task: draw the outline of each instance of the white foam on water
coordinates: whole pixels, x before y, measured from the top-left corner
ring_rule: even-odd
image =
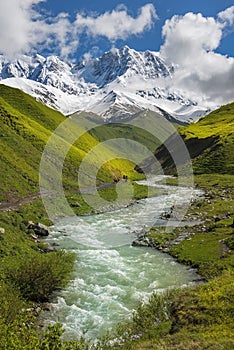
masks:
[[[144,200],[133,206],[113,212],[90,216],[66,218],[53,227],[49,240],[58,242],[62,247],[77,254],[77,260],[75,265],[74,278],[53,304],[51,312],[44,315],[49,322],[61,322],[66,330],[65,337],[72,339],[76,339],[83,335],[88,338],[94,339],[103,335],[117,325],[120,321],[128,318],[132,310],[136,307],[138,303],[147,301],[153,291],[161,292],[167,288],[185,286],[192,282],[195,277],[195,272],[177,263],[169,256],[153,249],[148,248],[132,247],[131,243],[135,237],[134,231],[138,232],[146,226],[152,225],[162,212],[162,199],[167,201],[168,208],[180,195],[182,203],[187,193],[185,188],[174,188],[169,185],[169,195],[161,196]],[[142,211],[142,202],[144,202],[144,211]]]

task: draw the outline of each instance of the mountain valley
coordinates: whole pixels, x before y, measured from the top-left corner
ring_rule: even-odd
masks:
[[[0,298],[0,341],[2,348],[7,350],[86,349],[105,350],[122,348],[138,350],[155,349],[175,349],[188,350],[218,349],[229,350],[233,348],[233,226],[234,212],[233,208],[234,154],[233,146],[234,124],[234,104],[230,103],[217,109],[205,116],[207,109],[175,92],[169,93],[167,88],[155,86],[155,81],[171,78],[174,67],[169,68],[153,53],[138,55],[126,47],[120,52],[113,52],[98,60],[71,66],[54,57],[46,58],[38,56],[9,64],[2,61],[0,92],[0,134],[1,138],[0,177]],[[119,139],[131,140],[142,144],[154,155],[165,173],[176,176],[166,178],[166,186],[177,186],[176,168],[171,156],[174,152],[179,153],[173,142],[175,134],[185,143],[192,161],[195,187],[202,190],[204,194],[198,201],[191,201],[185,221],[196,225],[181,226],[169,232],[165,231],[165,227],[153,226],[145,233],[157,249],[167,252],[181,263],[198,271],[201,276],[201,284],[191,288],[154,293],[147,303],[142,303],[128,320],[95,344],[84,339],[62,340],[62,325],[56,324],[41,332],[40,312],[49,307],[48,303],[74,278],[74,255],[47,243],[28,227],[30,221],[50,226],[52,223],[44,207],[40,192],[39,178],[42,155],[49,140],[55,134],[57,142],[48,160],[48,168],[56,172],[62,148],[70,148],[63,165],[62,182],[66,198],[75,214],[89,222],[89,215],[97,215],[97,221],[102,212],[95,211],[85,200],[80,191],[77,180],[81,165],[88,155],[87,167],[98,176],[94,180],[100,195],[108,203],[110,223],[113,227],[114,203],[117,197],[117,189],[122,188],[122,193],[129,195],[129,185],[134,187],[131,205],[141,206],[141,199],[147,197],[150,191],[148,187],[135,182],[145,176],[137,170],[151,167],[152,162],[147,153],[142,152],[143,163],[138,163],[117,155],[117,147],[123,155],[125,150]],[[58,127],[67,122],[71,128],[64,135]],[[160,130],[161,142],[146,129]],[[77,133],[83,135],[74,142],[68,142]],[[94,188],[88,188],[88,182],[84,185],[92,198]],[[115,138],[118,147],[104,142]],[[105,159],[111,159],[100,166],[99,157]],[[130,145],[127,149],[132,155],[136,149]],[[87,239],[92,232],[92,228],[84,232]],[[139,69],[142,59],[149,64]],[[44,176],[45,180],[53,184],[53,178]],[[51,199],[55,193],[47,192],[47,197]],[[109,70],[110,61],[116,74]],[[60,234],[67,240],[66,233],[61,230]],[[101,260],[106,257],[98,251]],[[197,122],[185,125],[193,119]],[[90,254],[95,255],[96,250],[92,249]],[[90,152],[100,146],[96,153]],[[165,194],[155,191],[153,195]],[[145,86],[141,83],[144,74]],[[79,268],[79,258],[75,262]]]

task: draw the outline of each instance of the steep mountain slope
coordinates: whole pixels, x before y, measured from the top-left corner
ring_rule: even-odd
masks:
[[[234,174],[234,103],[231,103],[220,108],[199,121],[198,123],[193,124],[186,128],[181,128],[180,131],[184,138],[192,158],[194,159],[193,164],[195,173],[207,173]],[[197,144],[204,142],[205,140],[209,141],[203,152],[197,153]]]
[[[14,199],[34,193],[38,193],[39,169],[43,150],[49,138],[60,124],[67,120],[62,114],[43,105],[30,96],[20,90],[0,85],[0,166],[1,170],[0,177],[0,197],[1,201]],[[73,145],[69,145],[70,149],[65,160],[63,170],[63,180],[65,189],[71,191],[77,191],[77,171],[82,160],[89,150],[98,145],[99,141],[88,134],[76,123],[73,128],[83,134]],[[98,180],[101,181],[113,182],[116,173],[123,172],[127,174],[132,171],[133,165],[129,162],[121,162],[121,160],[115,160],[115,155],[103,145],[101,144],[99,154],[108,155],[113,161],[106,165],[104,164],[98,173]],[[67,138],[73,130],[67,130],[67,135],[58,136],[59,146],[67,147]],[[97,154],[90,159],[90,165],[94,172],[98,165]],[[53,156],[55,161],[59,159],[61,151],[55,147]]]
[[[207,116],[203,118],[196,123],[193,123],[188,126],[179,128],[178,131],[183,138],[193,163],[193,169],[195,174],[234,174],[234,103],[231,103],[220,108],[214,111]],[[162,165],[166,172],[175,173],[175,165],[172,159],[171,154],[180,152],[177,145],[177,135],[174,134],[162,145],[156,150],[155,155]],[[141,167],[146,169],[151,166],[152,161],[148,158]]]
[[[188,122],[195,120],[208,113],[209,106],[202,106],[198,101],[193,101],[180,92],[173,90],[172,85],[174,68],[168,65],[160,58],[158,53],[149,51],[138,52],[126,46],[120,49],[113,49],[99,58],[82,60],[75,64],[62,62],[57,56],[50,56],[46,58],[41,56],[29,57],[25,56],[10,62],[0,56],[0,78],[4,84],[14,87],[17,87],[30,94],[42,102],[66,114],[71,114],[77,111],[87,111],[96,113],[106,120],[127,118],[133,114],[146,109],[158,112],[164,115],[169,115],[183,122]]]
[[[113,49],[109,52],[105,53],[102,57],[87,61],[80,61],[72,70],[80,79],[83,78],[87,82],[96,84],[98,86],[103,87],[117,79],[119,76],[128,77],[136,75],[140,75],[147,79],[148,78],[153,79],[162,77],[162,78],[170,76],[173,71],[173,67],[167,67],[165,63],[159,57],[156,53],[148,51],[140,52],[133,50],[126,46],[125,46],[119,50],[117,49]]]
[[[172,327],[161,336],[162,324],[158,328],[154,326],[155,322],[155,309],[152,313],[152,327],[148,327],[149,321],[145,321],[145,316],[150,314],[154,304],[150,302],[148,310],[143,310],[142,314],[137,321],[137,326],[147,324],[145,334],[143,328],[139,333],[144,335],[133,348],[138,350],[155,349],[232,349],[233,345],[233,296],[234,235],[234,102],[218,109],[202,119],[198,122],[179,129],[180,133],[184,139],[192,159],[196,184],[202,187],[205,194],[201,199],[192,203],[186,215],[186,221],[192,219],[194,223],[191,227],[183,226],[172,231],[167,231],[162,227],[155,226],[149,232],[146,239],[151,239],[153,245],[175,257],[179,262],[198,269],[198,273],[205,278],[206,282],[195,288],[185,290],[176,298],[171,311],[171,321]],[[170,154],[172,151],[180,152],[176,145],[176,134],[167,140],[165,145],[158,148],[155,153],[157,158],[163,165],[165,173],[177,173]],[[177,183],[177,179],[169,178],[168,183],[173,184]],[[145,167],[151,167],[151,162],[149,158],[145,163]],[[169,316],[166,320],[168,325]],[[148,337],[147,330],[150,329]]]
[[[145,157],[147,157],[147,151],[154,152],[156,147],[160,145],[162,141],[168,138],[171,133],[181,125],[177,120],[170,117],[169,120],[171,124],[167,123],[159,113],[148,111],[141,111],[132,115],[121,123],[116,122],[108,123],[100,123],[100,117],[94,113],[82,112],[72,114],[69,118],[77,120],[78,123],[83,124],[87,119],[90,123],[90,130],[89,132],[93,137],[101,142],[105,142],[107,140],[118,140],[119,139],[132,140],[146,147]],[[132,153],[136,153],[137,149],[133,146]],[[120,143],[118,143],[117,148],[120,148]],[[130,145],[128,145],[128,151],[130,151]],[[94,126],[92,129],[91,124],[92,122]],[[161,141],[159,138],[160,135]]]

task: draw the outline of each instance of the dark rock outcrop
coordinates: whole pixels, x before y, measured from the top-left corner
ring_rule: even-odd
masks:
[[[28,224],[28,230],[33,230],[34,232],[37,236],[41,236],[44,237],[49,235],[49,232],[48,227],[40,223],[34,223],[30,221]]]
[[[78,202],[73,202],[75,203],[71,203],[71,207],[77,208],[81,207],[81,204]]]

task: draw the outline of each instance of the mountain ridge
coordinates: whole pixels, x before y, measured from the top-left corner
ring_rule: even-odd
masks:
[[[139,52],[125,46],[120,49],[113,49],[96,59],[88,58],[79,61],[75,64],[63,62],[58,56],[51,56],[45,57],[38,55],[32,57],[26,56],[10,61],[0,55],[0,83],[21,89],[43,103],[68,115],[78,111],[85,111],[97,113],[105,120],[116,118],[124,119],[129,117],[132,108],[137,107],[138,111],[148,109],[162,114],[166,113],[172,117],[186,123],[196,120],[208,113],[210,108],[190,98],[183,92],[176,90],[172,85],[175,68],[171,65],[166,64],[157,52],[147,51]],[[113,91],[119,98],[118,103],[108,98]]]
[[[234,175],[234,161],[233,157],[234,151],[234,102],[221,107],[198,121],[187,126],[183,126],[178,129],[178,131],[183,140],[192,160],[194,175],[207,174],[223,174],[221,175],[227,174]],[[170,135],[166,142],[158,147],[155,152],[155,156],[159,161],[161,165],[167,174],[176,174],[177,170],[172,158],[173,152],[180,154],[179,145],[177,141],[177,133]],[[146,171],[152,166],[154,159],[148,158],[141,164],[139,169]],[[179,166],[186,166],[186,164],[182,162]]]

